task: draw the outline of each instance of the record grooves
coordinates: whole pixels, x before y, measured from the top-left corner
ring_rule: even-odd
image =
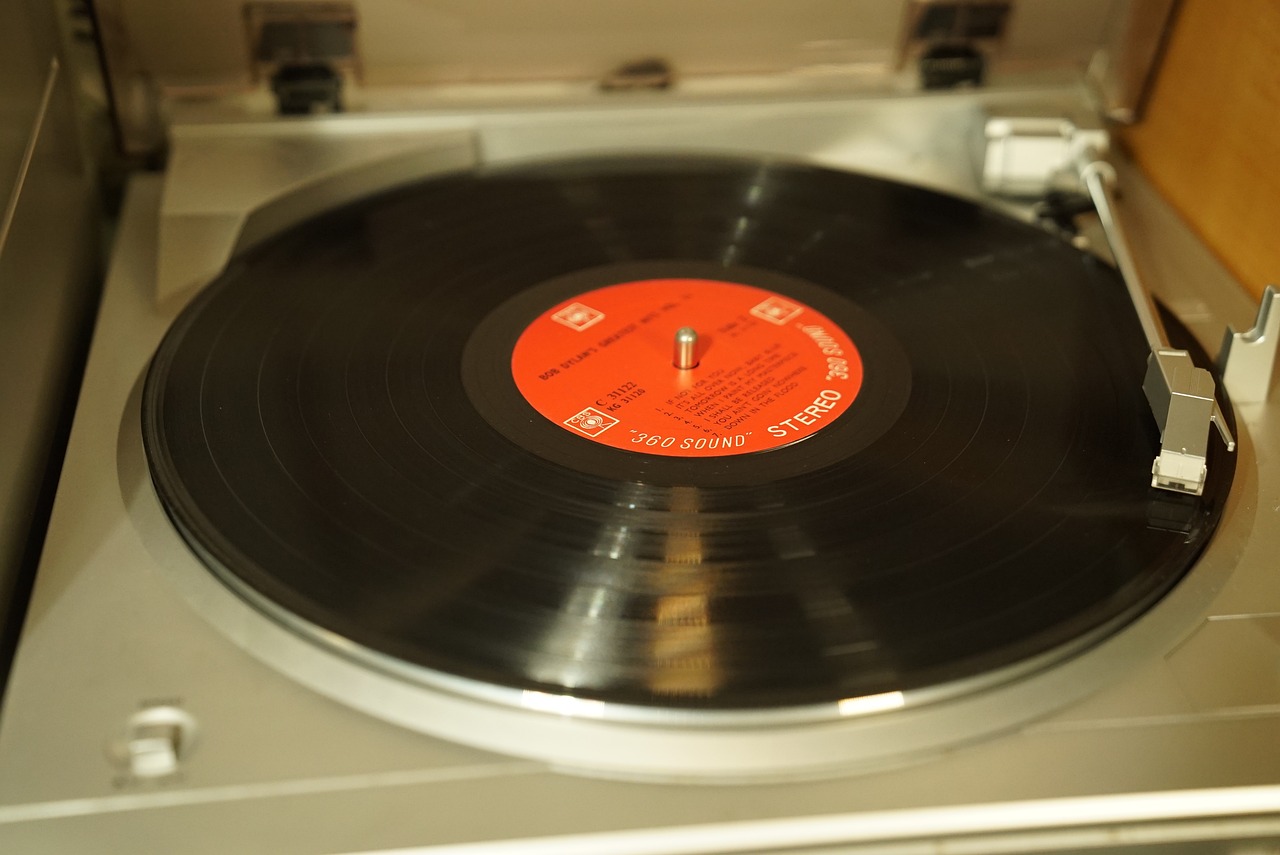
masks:
[[[1165,499],[1147,488],[1158,439],[1140,387],[1146,348],[1122,286],[1112,271],[1047,234],[957,199],[885,181],[810,167],[716,158],[573,160],[440,177],[349,205],[292,229],[240,258],[183,313],[157,352],[144,390],[143,435],[158,496],[184,537],[220,577],[323,631],[416,666],[487,683],[633,705],[726,710],[800,706],[965,680],[1051,652],[1062,657],[1128,621],[1158,600],[1196,560],[1221,512],[1234,463],[1218,454],[1202,500]],[[844,332],[860,354],[863,382],[847,409],[801,440],[758,452],[685,458],[624,450],[580,436],[532,405],[512,372],[513,349],[538,318],[598,288],[670,278],[727,283],[810,308]]]

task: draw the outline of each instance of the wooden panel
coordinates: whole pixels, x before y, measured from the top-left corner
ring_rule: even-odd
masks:
[[[1147,109],[1140,123],[1124,132],[1122,140],[1146,175],[1181,213],[1232,272],[1256,297],[1267,283],[1280,283],[1280,2],[1274,0],[1182,0]]]

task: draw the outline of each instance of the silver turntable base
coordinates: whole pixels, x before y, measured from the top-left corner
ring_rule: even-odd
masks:
[[[1001,735],[816,780],[694,784],[597,779],[424,736],[306,688],[324,680],[301,669],[288,680],[249,651],[272,643],[271,630],[250,619],[230,626],[218,600],[231,595],[210,580],[188,584],[167,569],[144,503],[153,502],[134,428],[138,388],[149,357],[170,321],[191,295],[201,260],[160,261],[158,242],[206,238],[206,257],[216,259],[257,199],[241,204],[185,192],[183,182],[198,171],[181,152],[218,151],[231,160],[262,165],[281,152],[334,144],[277,136],[239,137],[228,147],[197,127],[187,129],[168,179],[143,175],[131,184],[43,561],[0,724],[0,852],[342,852],[373,851],[615,853],[807,852],[1248,851],[1249,841],[1280,840],[1280,586],[1277,582],[1280,420],[1275,401],[1238,407],[1240,459],[1226,519],[1197,569],[1157,607],[1118,635],[1043,676],[1026,702],[1046,692],[1089,696]],[[889,99],[879,106],[792,105],[795,128],[807,119],[823,133],[743,142],[759,117],[733,108],[675,118],[662,144],[778,153],[925,181],[970,195],[962,169],[945,165],[924,143],[873,136],[872,111],[912,110]],[[1129,183],[1134,233],[1166,303],[1214,350],[1224,323],[1249,327],[1250,301],[1140,183]],[[473,127],[482,160],[645,145],[618,128],[637,117],[596,115],[574,133],[538,114],[491,115]],[[356,705],[367,709],[381,703],[371,682]],[[459,121],[442,117],[437,130],[458,131]]]

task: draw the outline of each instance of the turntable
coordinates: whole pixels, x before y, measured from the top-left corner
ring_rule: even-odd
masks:
[[[443,19],[434,7],[265,3],[209,5],[207,43],[227,51],[182,62],[156,45],[189,27],[158,7],[132,24],[132,62],[163,83],[164,117],[123,109],[125,144],[169,143],[165,172],[132,176],[48,540],[0,724],[0,841],[9,851],[883,852],[1234,849],[1280,836],[1277,532],[1266,521],[1280,502],[1271,378],[1279,319],[1268,291],[1261,314],[1108,143],[1076,71],[1110,9],[1091,6],[1062,31],[1061,54],[1036,65],[1035,27],[1057,19],[1051,4],[896,3],[841,43],[818,12],[751,28],[762,75],[727,75],[719,46],[692,62],[683,31],[654,37],[673,59],[616,62],[597,88],[559,83],[425,85],[425,66],[393,74],[396,39]],[[548,60],[527,44],[498,50],[476,44],[491,76]],[[1027,197],[1065,189],[1056,227],[1034,218]],[[1072,241],[1062,211],[1088,197],[1098,216]],[[796,43],[827,58],[782,75]],[[539,72],[571,79],[588,48]]]

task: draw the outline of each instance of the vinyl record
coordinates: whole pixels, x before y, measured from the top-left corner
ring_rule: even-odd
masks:
[[[965,201],[886,181],[802,165],[715,158],[656,157],[525,164],[439,177],[360,201],[304,223],[239,258],[181,314],[154,358],[143,397],[143,436],[158,497],[192,548],[224,582],[317,643],[372,662],[398,660],[430,684],[433,675],[633,706],[691,711],[787,709],[894,691],[911,693],[1070,655],[1133,619],[1177,583],[1210,537],[1231,479],[1231,460],[1213,460],[1204,498],[1189,500],[1148,488],[1159,437],[1141,390],[1146,346],[1122,285],[1112,270],[1050,235]],[[696,332],[696,367],[674,366],[674,334],[687,326]]]

